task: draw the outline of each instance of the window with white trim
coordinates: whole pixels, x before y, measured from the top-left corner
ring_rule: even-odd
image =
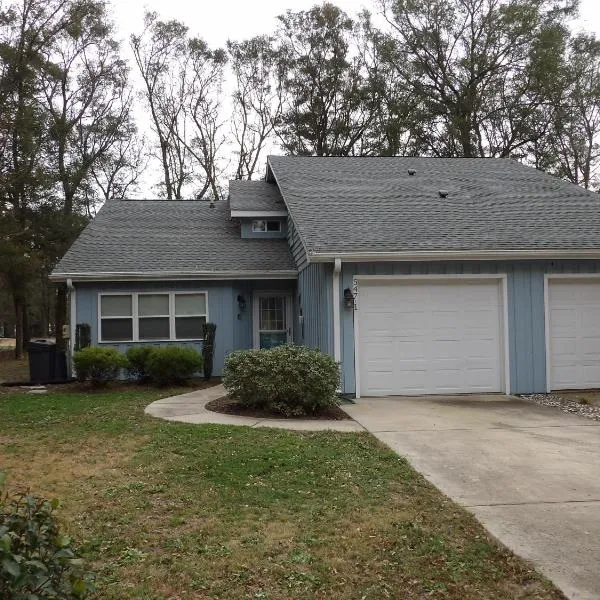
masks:
[[[126,294],[99,294],[99,342],[202,340],[203,326],[208,319],[207,292],[164,292],[150,293],[135,292]]]
[[[281,221],[277,220],[252,220],[252,232],[281,232]]]

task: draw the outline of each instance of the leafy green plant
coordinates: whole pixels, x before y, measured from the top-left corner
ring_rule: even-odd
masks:
[[[127,367],[127,360],[124,355],[114,348],[104,347],[88,347],[74,353],[73,360],[77,374],[77,378],[81,381],[90,380],[95,385],[102,385],[117,378],[121,368]]]
[[[339,385],[339,366],[331,356],[318,350],[302,346],[284,345],[275,348],[264,350],[246,350],[234,352],[227,357],[223,377],[223,383],[230,397],[245,406],[266,408],[280,413],[286,416],[299,416],[313,413],[336,404],[336,390]]]
[[[166,347],[159,347],[153,348],[146,362],[146,370],[149,377],[159,385],[167,385],[184,382],[202,369],[203,360],[201,354],[193,348],[185,347],[170,346]]]
[[[128,375],[140,381],[146,381],[149,377],[147,370],[147,361],[152,352],[155,348],[153,346],[145,345],[131,346],[126,353],[127,363],[127,369]]]
[[[94,589],[90,578],[85,575],[70,538],[61,532],[54,511],[58,505],[57,500],[51,501],[26,494],[12,497],[5,495],[0,501],[0,597],[4,600],[62,600],[81,599],[87,597]]]
[[[213,363],[215,342],[216,330],[216,324],[212,323],[205,323],[203,326],[203,346],[202,350],[204,378],[208,380],[211,378],[213,369]]]

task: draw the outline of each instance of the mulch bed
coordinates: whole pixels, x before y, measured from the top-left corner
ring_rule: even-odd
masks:
[[[211,411],[225,414],[250,417],[263,419],[266,418],[273,418],[280,419],[287,418],[291,420],[297,419],[320,420],[350,420],[350,418],[342,409],[337,406],[324,409],[313,415],[307,415],[299,417],[286,417],[277,412],[258,408],[251,408],[243,406],[226,396],[208,402],[205,406],[206,409]]]

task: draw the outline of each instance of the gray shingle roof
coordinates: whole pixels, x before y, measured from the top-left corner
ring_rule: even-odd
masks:
[[[600,249],[600,199],[598,195],[509,159],[457,159],[386,157],[269,157],[269,163],[297,229],[309,253],[430,251],[445,250],[493,250]],[[439,190],[449,191],[447,198],[440,198]]]
[[[276,184],[263,181],[244,181],[237,180],[229,182],[229,192],[230,206],[231,210],[244,211],[258,211],[262,210],[275,211],[279,210],[284,211],[286,210],[284,203],[279,190]]]
[[[296,271],[286,239],[242,239],[237,225],[229,219],[226,202],[218,202],[212,209],[206,201],[185,201],[145,200],[127,201],[111,200],[106,203],[55,268],[54,275],[70,273],[121,273],[182,272],[186,273],[240,271],[258,271],[263,272]]]

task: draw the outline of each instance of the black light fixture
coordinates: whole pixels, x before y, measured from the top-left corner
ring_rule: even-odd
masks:
[[[354,307],[354,302],[355,298],[353,293],[351,289],[347,287],[344,291],[344,304],[345,308],[349,309],[353,309]]]
[[[238,295],[237,298],[237,300],[240,311],[244,311],[246,308],[246,300],[244,296],[242,295]]]

